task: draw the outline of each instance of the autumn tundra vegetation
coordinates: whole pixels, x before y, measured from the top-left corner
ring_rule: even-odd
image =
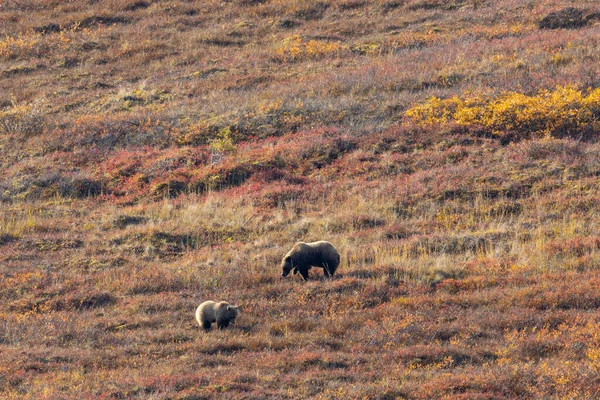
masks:
[[[596,0],[123,0],[9,0],[0,2],[0,398],[13,399],[397,399],[600,398],[600,50],[600,7]],[[281,260],[296,242],[331,241],[342,258],[335,275],[328,278],[314,269],[306,282],[297,275],[281,278]],[[198,305],[210,299],[243,306],[243,311],[228,329],[204,331],[193,316]]]

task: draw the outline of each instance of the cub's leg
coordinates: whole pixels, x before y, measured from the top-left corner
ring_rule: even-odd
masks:
[[[223,329],[228,327],[230,323],[228,320],[219,320],[221,321],[217,321],[217,328],[219,329]]]

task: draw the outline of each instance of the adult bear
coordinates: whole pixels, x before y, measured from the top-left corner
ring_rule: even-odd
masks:
[[[339,265],[340,261],[340,255],[332,244],[326,241],[318,241],[309,243],[301,242],[296,243],[292,249],[283,257],[281,264],[282,272],[282,276],[285,277],[291,272],[295,274],[299,272],[304,280],[308,280],[308,272],[311,267],[316,267],[323,268],[325,277],[333,276]]]

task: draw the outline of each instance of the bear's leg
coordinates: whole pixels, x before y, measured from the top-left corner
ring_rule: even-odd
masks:
[[[207,321],[203,321],[202,323],[202,327],[206,330],[210,330],[211,326],[211,322]]]
[[[329,267],[327,263],[324,263],[323,266],[324,276],[326,277],[330,277],[331,275],[329,269]]]
[[[298,270],[302,277],[304,281],[308,280],[308,269],[304,268],[299,268]]]
[[[334,276],[335,272],[336,272],[338,267],[339,267],[339,261],[338,263],[334,263],[334,264],[330,266],[329,271],[331,276]]]
[[[227,328],[229,325],[229,320],[220,320],[218,321],[217,322],[217,328],[220,329]]]

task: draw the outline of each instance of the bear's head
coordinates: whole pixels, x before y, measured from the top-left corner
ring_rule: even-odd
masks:
[[[293,269],[295,274],[297,272],[296,271],[293,265],[291,256],[287,256],[285,257],[284,257],[281,264],[282,272],[282,277],[286,277]]]
[[[220,304],[221,306],[218,312],[217,319],[220,320],[224,320],[228,321],[233,322],[239,314],[239,306],[232,305],[226,302],[221,302]]]
[[[239,306],[230,305],[226,308],[228,320],[231,320],[235,319],[239,314]]]

